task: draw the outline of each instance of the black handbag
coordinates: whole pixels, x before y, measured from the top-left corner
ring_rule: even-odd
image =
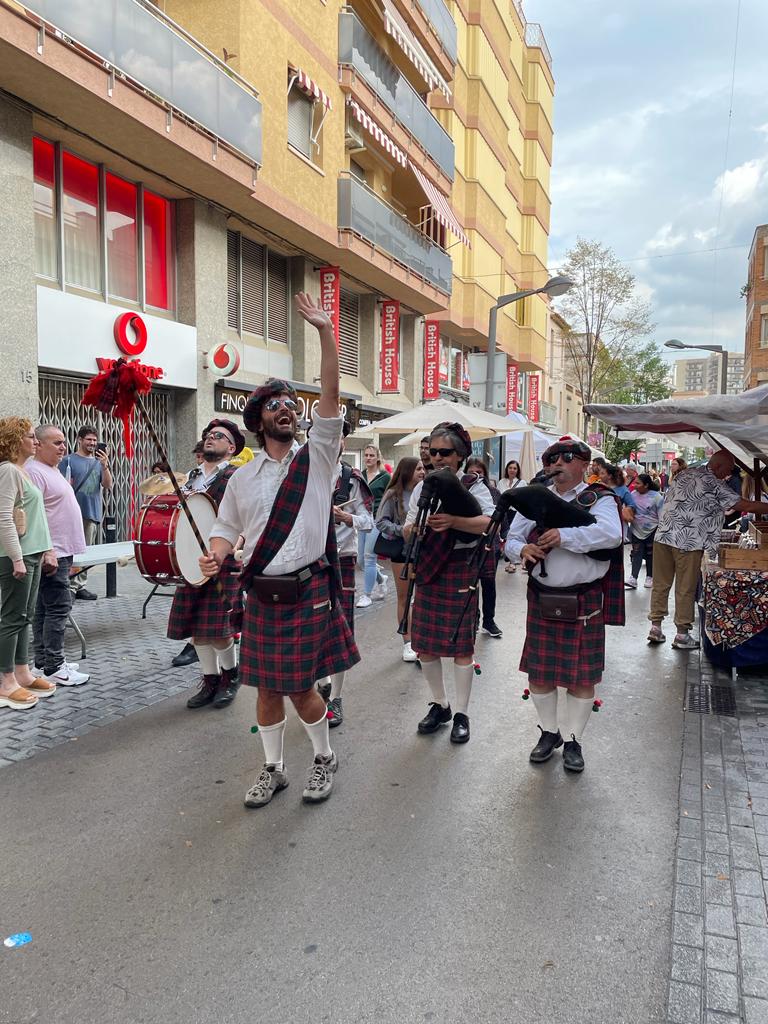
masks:
[[[401,559],[404,557],[405,543],[403,537],[386,538],[380,533],[374,544],[374,553],[379,556],[392,559]]]
[[[565,622],[573,622],[578,619],[579,603],[579,597],[577,593],[565,593],[545,592],[538,591],[539,613],[543,619]]]

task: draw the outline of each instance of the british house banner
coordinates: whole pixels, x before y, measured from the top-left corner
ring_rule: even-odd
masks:
[[[517,364],[508,364],[507,369],[507,378],[506,407],[507,413],[517,411],[518,401],[518,368]]]
[[[424,325],[424,381],[423,396],[425,401],[437,400],[439,396],[439,368],[440,346],[440,321],[426,319]]]
[[[529,382],[528,409],[528,417],[533,423],[538,422],[539,418],[539,398],[540,378],[538,374],[530,374],[528,378]]]
[[[320,299],[322,308],[330,317],[333,325],[337,348],[339,347],[340,329],[340,271],[338,267],[326,266],[319,269],[320,281]]]
[[[382,303],[381,322],[381,393],[399,393],[399,345],[400,303],[396,300],[386,300]]]

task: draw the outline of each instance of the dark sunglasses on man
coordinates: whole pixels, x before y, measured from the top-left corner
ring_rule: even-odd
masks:
[[[431,457],[439,456],[445,458],[456,452],[454,448],[437,448],[429,447],[429,453]]]
[[[545,454],[542,458],[543,464],[546,466],[554,465],[558,460],[562,460],[564,463],[569,464],[575,459],[579,459],[580,457],[577,453],[570,451],[561,451],[549,454]]]
[[[295,411],[298,407],[298,403],[294,400],[290,398],[272,398],[265,402],[264,407],[268,412],[273,413],[277,411],[282,406],[291,411]]]

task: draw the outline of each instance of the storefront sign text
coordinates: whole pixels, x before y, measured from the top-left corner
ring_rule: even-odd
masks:
[[[399,341],[400,303],[396,300],[387,300],[382,303],[381,324],[381,393],[399,393]]]
[[[323,309],[331,319],[338,349],[340,337],[340,271],[338,267],[327,266],[319,269],[320,281],[320,303]]]
[[[425,320],[424,329],[424,401],[431,401],[439,398],[439,368],[440,346],[440,325],[438,320]]]
[[[507,369],[506,413],[517,411],[518,401],[518,368],[517,364],[508,364]]]
[[[528,378],[529,382],[528,409],[528,417],[533,423],[538,422],[540,413],[539,406],[539,392],[540,378],[538,374],[530,374]]]

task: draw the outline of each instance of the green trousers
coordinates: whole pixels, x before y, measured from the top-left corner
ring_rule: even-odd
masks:
[[[29,660],[29,642],[30,626],[34,615],[40,579],[41,554],[23,556],[27,571],[26,575],[21,581],[14,578],[12,560],[5,556],[0,556],[0,672],[5,673],[13,672],[16,665],[27,665]]]

